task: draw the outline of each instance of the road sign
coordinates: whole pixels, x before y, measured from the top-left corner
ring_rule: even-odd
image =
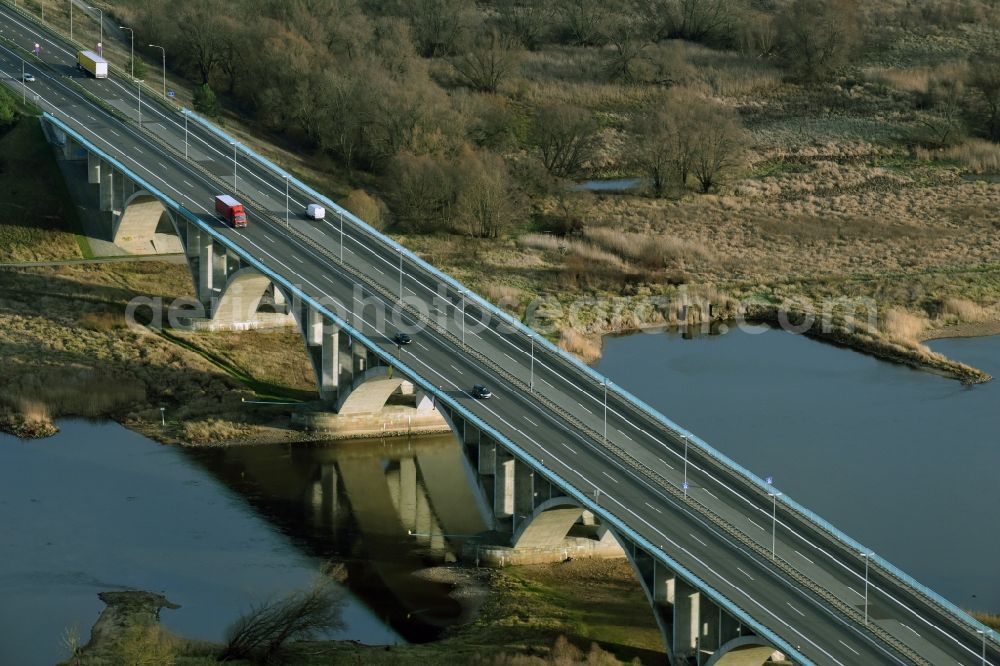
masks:
[[[176,94],[174,90],[173,91],[172,89],[167,91],[167,97],[172,98],[174,98]]]
[[[765,480],[766,484],[771,485],[773,484],[773,478],[772,476],[768,476]]]
[[[41,48],[39,43],[35,43],[33,49],[33,51],[36,56],[40,54],[40,52]]]
[[[684,481],[682,485],[683,489],[685,490],[689,489],[689,483],[686,481]]]
[[[103,43],[98,41],[97,46],[97,51],[99,55],[103,55]]]

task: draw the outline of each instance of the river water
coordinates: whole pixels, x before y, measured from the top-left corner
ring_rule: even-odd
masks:
[[[453,559],[462,543],[445,534],[478,531],[475,501],[456,500],[454,479],[462,474],[462,453],[452,437],[310,445],[191,449],[161,446],[113,423],[64,421],[60,435],[31,443],[0,434],[0,664],[51,664],[65,656],[58,639],[67,627],[77,624],[85,641],[103,605],[96,596],[99,591],[134,588],[161,591],[182,608],[161,613],[166,627],[189,637],[220,640],[226,628],[250,603],[307,586],[325,560],[338,562],[346,601],[344,628],[330,636],[377,644],[431,640],[463,615],[448,586],[420,575],[425,567]],[[607,338],[598,369],[759,475],[773,475],[776,486],[960,606],[995,611],[1000,610],[1000,573],[997,568],[1000,449],[1000,382],[973,387],[772,329],[758,335],[737,331],[685,339],[674,331]],[[934,349],[1000,376],[1000,337],[934,341]],[[437,516],[432,506],[448,504],[448,516]]]
[[[414,572],[454,556],[456,546],[438,537],[414,540],[404,530],[440,535],[442,531],[433,521],[419,474],[408,487],[412,515],[402,521],[391,503],[399,503],[399,469],[414,459],[414,445],[426,461],[450,464],[462,455],[452,438],[424,438],[420,443],[362,442],[320,446],[302,445],[189,450],[161,445],[112,423],[60,422],[61,433],[52,438],[28,443],[0,434],[0,665],[52,664],[66,656],[59,639],[67,627],[78,626],[84,643],[103,605],[96,593],[124,588],[160,591],[182,608],[161,613],[165,627],[189,637],[220,641],[226,628],[249,604],[308,586],[326,558],[340,563],[346,601],[343,629],[329,635],[378,645],[431,639],[461,614],[447,586],[413,576]],[[352,502],[362,507],[357,491],[335,481],[338,467],[351,466],[354,478],[382,479],[382,493],[368,492],[383,504],[351,511]]]
[[[775,486],[962,608],[1000,612],[1000,519],[1000,380],[972,387],[939,376],[896,365],[779,330],[756,334],[734,329],[723,335],[704,335],[686,339],[676,331],[655,331],[605,339],[603,356],[595,368],[759,476],[773,476]],[[934,340],[930,347],[1000,378],[1000,337]]]

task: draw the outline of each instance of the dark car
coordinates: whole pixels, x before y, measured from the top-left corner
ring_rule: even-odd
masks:
[[[482,385],[475,385],[472,390],[472,394],[474,398],[481,399],[488,399],[492,397],[492,392],[486,386]]]
[[[402,346],[410,344],[412,342],[412,338],[409,334],[401,332],[397,332],[394,337],[393,340],[397,346]]]

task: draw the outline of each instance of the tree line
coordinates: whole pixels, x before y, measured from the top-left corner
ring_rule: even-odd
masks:
[[[172,67],[197,84],[195,107],[211,115],[219,112],[218,95],[261,126],[336,159],[346,167],[375,174],[397,225],[411,231],[451,230],[483,237],[497,237],[534,194],[562,187],[560,182],[582,177],[594,158],[601,127],[593,111],[565,103],[527,107],[515,97],[496,94],[516,76],[525,53],[552,45],[592,46],[598,49],[608,81],[644,87],[648,100],[622,125],[629,138],[621,166],[647,175],[653,195],[663,195],[672,187],[692,186],[707,193],[742,163],[748,140],[737,111],[703,95],[673,85],[676,63],[663,45],[679,38],[782,63],[791,79],[807,84],[828,80],[849,63],[862,45],[864,17],[858,0],[793,0],[778,4],[749,0],[412,0],[150,0],[134,7],[136,28],[168,47]],[[1000,86],[995,59],[985,58],[968,85],[976,94],[984,134],[1000,139]]]

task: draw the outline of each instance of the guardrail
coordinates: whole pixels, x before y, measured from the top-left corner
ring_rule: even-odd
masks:
[[[602,441],[602,436],[579,419],[543,395],[535,393],[535,397],[568,423],[589,437],[597,446],[602,446],[622,462],[671,495],[678,501],[688,504],[734,539],[752,550],[765,561],[769,561],[788,576],[847,617],[855,622],[863,622],[863,616],[856,610],[816,583],[785,560],[770,559],[765,548],[706,506],[678,488],[655,471],[643,464],[625,450],[607,441]],[[530,392],[530,387],[486,355],[462,344],[456,335],[405,303],[404,307],[414,319],[432,328],[458,348],[463,348],[483,365],[523,391]],[[299,240],[338,264],[358,282],[367,285],[369,289],[380,294],[391,303],[395,299],[388,289],[357,269],[342,261],[325,247],[293,229],[287,230]],[[927,663],[900,641],[877,625],[870,625],[870,630],[886,643],[918,664]],[[224,189],[227,185],[219,177],[195,163],[191,166],[204,176]],[[152,132],[146,132],[154,141],[179,158],[181,152]],[[270,219],[274,223],[282,227],[282,221],[258,208],[255,212]],[[390,365],[401,365],[397,357],[388,356]],[[119,112],[117,116],[125,116]]]
[[[770,486],[761,478],[670,419],[627,390],[606,378],[574,356],[565,352],[509,314],[491,303],[396,242],[263,156],[238,141],[199,115],[185,108],[181,112],[226,142],[235,144],[242,153],[310,195],[348,221],[372,239],[395,252],[401,252],[405,258],[459,292],[463,292],[480,307],[503,320],[524,336],[536,340],[543,349],[563,363],[568,363],[589,378],[595,387],[602,387],[606,381],[609,390],[634,406],[675,437],[684,437],[701,453],[732,473],[731,477],[740,481],[744,487],[756,493],[759,499],[767,499]],[[870,554],[870,566],[881,571],[888,577],[906,586],[974,632],[987,631],[993,641],[997,639],[987,627],[941,596],[841,531],[824,519],[786,495],[781,495],[778,502],[823,533],[855,552]]]
[[[495,439],[577,500],[585,507],[606,519],[612,525],[683,576],[692,584],[707,594],[717,603],[788,655],[807,664],[811,661],[772,630],[665,553],[663,549],[655,545],[630,527],[614,513],[593,501],[590,497],[462,405],[450,395],[425,379],[400,359],[388,353],[368,337],[282,276],[273,271],[223,234],[167,195],[53,115],[45,112],[43,118],[113,165],[186,219],[195,224],[241,258],[327,317],[387,364],[396,367],[427,392]]]
[[[610,392],[630,403],[675,437],[684,437],[699,452],[733,473],[732,477],[764,500],[770,487],[758,476],[671,420],[625,389],[604,377],[572,355],[565,352],[509,314],[383,234],[268,159],[252,150],[197,114],[166,99],[145,83],[139,83],[147,92],[149,105],[157,104],[172,112],[185,115],[227,143],[234,143],[244,154],[326,205],[378,243],[395,252],[400,252],[409,261],[459,292],[464,292],[470,301],[506,322],[524,337],[536,340],[543,349],[562,363],[567,364],[590,379],[594,386],[607,386]],[[788,496],[783,494],[777,502],[828,536],[856,552],[870,554],[870,565],[892,579],[911,589],[928,602],[954,618],[973,632],[983,633],[1000,646],[998,638],[990,629],[941,596]],[[76,47],[87,48],[50,25],[38,22],[38,18],[8,0],[3,0],[4,4],[51,35]],[[131,120],[74,82],[79,90],[121,119]],[[117,65],[109,63],[110,70],[121,78],[136,81]]]
[[[46,32],[52,37],[71,45],[76,51],[85,50],[93,50],[93,46],[86,44],[75,39],[48,23],[41,22],[39,17],[28,11],[26,7],[11,0],[0,0],[4,4],[23,18],[30,21],[40,29]],[[143,81],[140,85],[150,97],[156,99],[166,106],[172,107],[176,113],[181,107],[177,104],[162,96],[161,92]],[[109,74],[113,73],[124,79],[130,80],[134,82],[138,81],[122,68],[109,60]]]

